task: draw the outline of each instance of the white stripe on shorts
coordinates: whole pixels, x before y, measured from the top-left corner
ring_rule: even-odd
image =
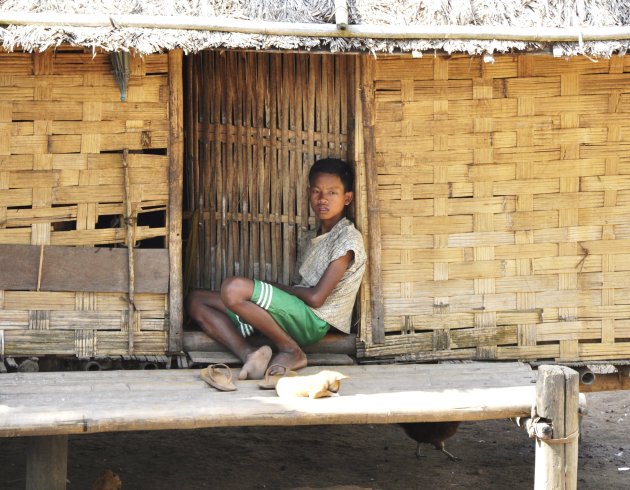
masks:
[[[265,283],[268,288],[268,298],[267,303],[262,307],[266,310],[268,310],[269,307],[273,297],[273,287],[270,285]]]
[[[265,285],[267,285],[263,282],[261,282],[261,288],[258,300],[256,302],[257,305],[261,307],[264,302],[266,298],[265,296],[266,290]]]
[[[242,321],[239,316],[235,314],[236,318],[239,323],[239,327],[241,331],[242,336],[245,337],[252,335],[254,330],[252,326]]]
[[[259,298],[256,304],[267,311],[269,307],[272,300],[273,294],[273,290],[272,286],[264,282],[261,282],[261,293]]]

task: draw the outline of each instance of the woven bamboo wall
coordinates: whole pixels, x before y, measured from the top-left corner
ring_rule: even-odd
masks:
[[[135,310],[129,322],[128,286],[102,286],[98,279],[119,275],[123,284],[129,284],[126,252],[115,254],[118,266],[111,270],[102,270],[105,264],[95,247],[118,247],[127,244],[128,223],[132,228],[132,239],[136,246],[146,245],[163,250],[145,251],[145,256],[159,256],[168,276],[168,257],[164,263],[168,192],[168,55],[132,56],[126,103],[121,101],[121,92],[112,74],[110,55],[61,47],[41,53],[0,53],[0,244],[4,244],[3,254],[14,250],[17,258],[29,256],[29,246],[37,246],[35,265],[28,263],[14,274],[30,284],[4,285],[0,290],[0,354],[11,356],[53,354],[75,355],[81,357],[131,354],[161,354],[165,352],[167,296],[164,292],[137,292],[134,299]],[[85,267],[73,272],[74,276],[56,282],[41,275],[58,273],[65,260],[87,247],[95,252]],[[131,220],[125,220],[127,203],[131,211]],[[128,159],[123,158],[123,149],[129,149]],[[25,270],[31,271],[33,278],[20,273]],[[6,244],[24,247],[11,249]]]
[[[324,157],[348,158],[351,106],[353,102],[354,57],[325,54],[263,53],[226,51],[207,51],[188,57],[187,74],[188,91],[186,181],[188,214],[192,222],[187,248],[187,289],[199,287],[217,290],[225,276],[238,275],[288,284],[293,276],[297,240],[300,233],[315,224],[306,193],[308,169],[316,159]]]
[[[360,354],[421,360],[442,359],[553,359],[564,361],[630,358],[630,56],[593,61],[583,58],[557,59],[544,55],[495,56],[495,62],[486,64],[478,57],[461,56],[385,57],[375,60],[376,153],[381,235],[382,300],[384,308],[385,343],[367,342]],[[364,324],[362,338],[370,339],[369,325]]]

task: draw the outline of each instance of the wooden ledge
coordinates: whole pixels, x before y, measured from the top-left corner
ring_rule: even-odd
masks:
[[[238,390],[234,392],[218,392],[199,379],[197,370],[105,371],[91,372],[26,373],[0,375],[0,437],[72,434],[137,430],[187,429],[213,427],[267,425],[361,424],[461,420],[481,420],[529,416],[535,399],[535,372],[525,365],[518,363],[466,363],[468,364],[343,366],[335,369],[351,377],[342,382],[340,397],[313,400],[304,398],[280,399],[273,390],[260,390],[255,381],[236,381]],[[300,374],[312,374],[322,367],[308,367]]]

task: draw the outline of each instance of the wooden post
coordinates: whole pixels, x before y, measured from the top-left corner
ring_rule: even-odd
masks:
[[[371,55],[367,54],[360,57],[360,90],[363,118],[362,123],[364,159],[366,170],[367,212],[368,216],[368,255],[370,286],[371,310],[371,339],[374,344],[384,343],[384,314],[383,295],[381,281],[381,243],[380,220],[378,197],[378,181],[374,129],[375,120],[374,93],[375,61]]]
[[[550,425],[552,430],[551,437],[538,437],[536,443],[535,470],[535,490],[571,490],[577,488],[577,470],[579,421],[578,417],[579,403],[579,376],[577,372],[564,366],[548,365],[539,367],[536,389],[536,402],[534,424]]]
[[[180,352],[182,348],[183,313],[182,262],[182,215],[183,193],[183,151],[184,146],[183,123],[183,53],[181,49],[170,50],[168,54],[169,66],[169,196],[168,217],[168,241],[170,269],[169,302],[169,321],[168,352]]]
[[[57,436],[46,436],[30,437],[27,456],[26,479],[26,484],[25,488],[28,490],[38,490],[42,489],[55,490],[66,490],[67,468],[68,435],[59,435]]]

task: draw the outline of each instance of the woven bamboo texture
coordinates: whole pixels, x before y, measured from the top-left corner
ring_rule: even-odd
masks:
[[[349,153],[349,133],[355,58],[328,54],[264,53],[227,51],[206,51],[188,57],[187,74],[188,91],[186,180],[188,228],[186,288],[218,289],[225,276],[237,275],[284,283],[292,281],[296,256],[296,243],[301,233],[315,224],[306,192],[308,170],[316,159],[324,157],[347,158]]]
[[[630,57],[620,56],[594,61],[584,58],[560,59],[542,55],[495,56],[494,63],[485,63],[477,56],[380,57],[375,62],[374,88],[376,157],[381,237],[381,278],[382,291],[384,343],[371,342],[371,325],[363,322],[361,337],[367,340],[358,354],[368,356],[390,356],[413,360],[456,359],[552,359],[564,361],[630,358],[630,123]]]
[[[63,47],[41,53],[0,53],[0,244],[76,247],[127,247],[130,235],[134,246],[150,243],[152,247],[165,248],[168,195],[168,55],[131,56],[131,75],[128,85],[126,102],[121,102],[120,90],[113,76],[109,55]],[[42,291],[39,280],[33,290],[0,290],[0,354],[9,356],[59,354],[83,357],[131,354],[160,354],[165,351],[167,294],[135,294],[132,317],[126,291],[102,293],[86,290]],[[89,277],[91,270],[87,267],[84,274]]]

